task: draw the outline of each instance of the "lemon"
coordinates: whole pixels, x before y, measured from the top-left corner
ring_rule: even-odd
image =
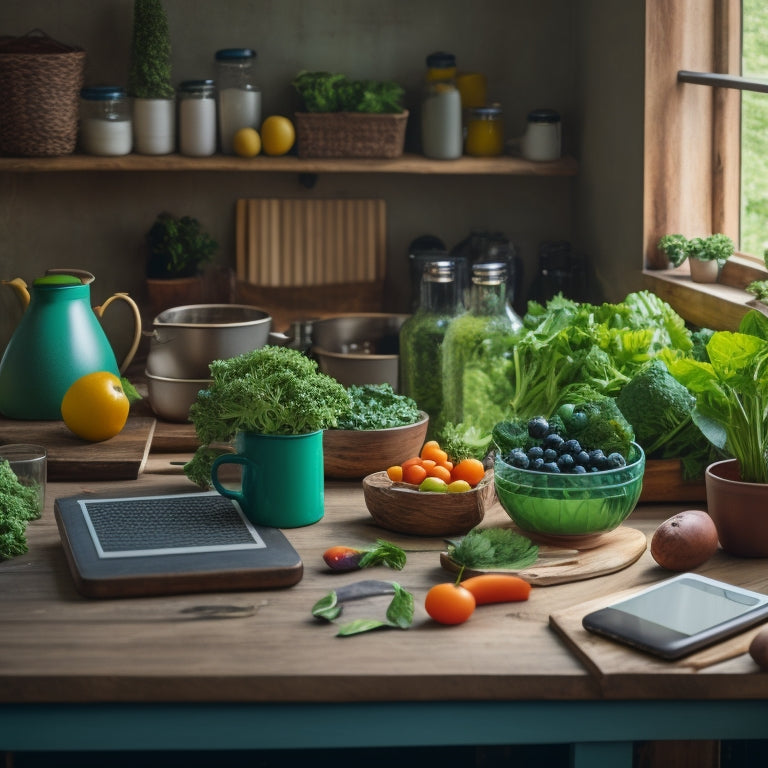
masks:
[[[274,156],[283,155],[289,152],[295,141],[295,130],[293,124],[288,118],[278,115],[273,115],[266,118],[261,125],[261,135],[264,151],[266,154]]]
[[[256,156],[260,153],[262,146],[261,138],[259,134],[254,128],[249,127],[245,127],[238,130],[233,137],[233,148],[236,154],[243,157],[252,157]]]
[[[80,377],[69,387],[62,400],[61,411],[63,421],[70,430],[83,439],[94,442],[106,440],[119,434],[127,422],[130,407],[130,403],[123,389],[120,379],[109,371],[97,371]]]

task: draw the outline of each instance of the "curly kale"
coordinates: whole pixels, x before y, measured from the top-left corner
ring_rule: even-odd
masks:
[[[337,428],[348,430],[363,430],[382,429],[408,425],[419,421],[422,415],[416,403],[412,398],[396,393],[389,383],[382,384],[350,385],[347,389],[351,405],[349,413],[338,420]]]
[[[238,431],[274,435],[303,434],[337,426],[339,419],[347,415],[350,409],[350,400],[345,387],[333,378],[319,371],[317,363],[293,348],[268,345],[230,359],[213,361],[209,367],[212,381],[208,388],[200,391],[190,410],[190,417],[202,448],[210,448],[211,444],[232,442]],[[210,455],[198,450],[197,463],[185,465],[185,474],[199,479],[205,477],[205,466],[212,462]]]
[[[26,532],[27,523],[40,516],[38,493],[35,487],[23,485],[12,470],[7,460],[0,460],[0,560],[12,558],[28,551]]]

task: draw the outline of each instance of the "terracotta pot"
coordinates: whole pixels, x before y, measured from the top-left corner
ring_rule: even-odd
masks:
[[[743,557],[768,557],[768,484],[744,482],[740,478],[740,472],[737,460],[731,459],[712,463],[706,470],[705,477],[708,512],[715,523],[722,549],[731,554]]]
[[[713,260],[705,261],[695,258],[689,258],[691,281],[702,283],[713,283],[717,282],[719,271],[719,266],[717,261]]]

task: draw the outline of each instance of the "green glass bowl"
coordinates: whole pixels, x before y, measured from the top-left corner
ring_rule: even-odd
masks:
[[[546,539],[590,537],[608,532],[618,527],[629,515],[636,505],[641,493],[645,462],[644,452],[638,444],[632,443],[626,466],[611,470],[582,474],[540,472],[513,467],[498,456],[495,462],[494,480],[497,496],[502,506],[519,529],[535,538]]]

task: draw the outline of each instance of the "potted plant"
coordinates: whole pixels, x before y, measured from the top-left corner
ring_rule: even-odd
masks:
[[[200,444],[194,456],[183,468],[187,477],[202,488],[214,487],[221,494],[235,499],[252,523],[277,527],[296,527],[314,523],[323,516],[324,491],[323,430],[334,427],[351,408],[350,399],[344,386],[318,369],[318,363],[294,348],[268,345],[232,358],[213,361],[210,365],[211,385],[199,392],[189,414]],[[225,487],[219,477],[219,466],[233,463],[241,466],[240,490]],[[286,473],[287,468],[300,468],[300,478],[291,478]]]
[[[205,266],[212,261],[218,249],[218,244],[202,227],[198,220],[190,216],[177,217],[167,212],[159,214],[145,236],[147,253],[146,268],[147,287],[154,315],[169,307],[202,302],[204,293],[202,274]]]
[[[754,309],[744,316],[737,332],[720,331],[714,332],[706,346],[707,361],[684,358],[668,360],[669,371],[697,398],[692,417],[706,438],[726,459],[708,465],[705,476],[708,511],[717,525],[721,546],[733,555],[768,557],[768,431],[768,317]]]
[[[160,0],[135,0],[128,81],[128,93],[133,99],[134,148],[139,154],[159,155],[172,153],[175,148],[175,109],[174,90],[171,83],[171,49],[167,16]]]
[[[734,252],[734,244],[730,237],[720,233],[708,236],[689,239],[681,234],[669,234],[662,237],[659,241],[658,246],[665,254],[673,267],[678,267],[688,258],[692,280],[698,282],[716,282],[719,271]]]

